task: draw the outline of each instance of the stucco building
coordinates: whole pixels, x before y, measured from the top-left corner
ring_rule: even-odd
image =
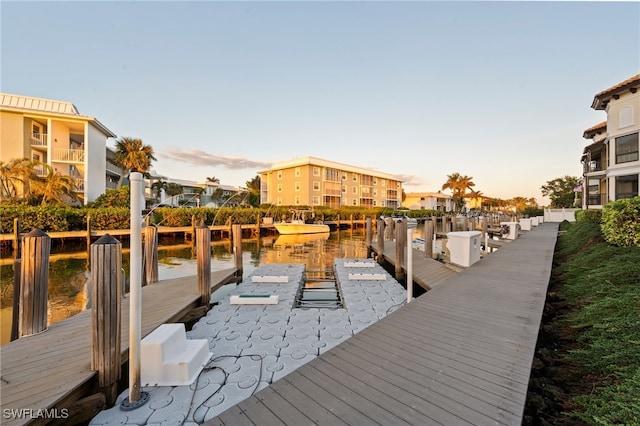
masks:
[[[106,140],[117,136],[94,117],[80,114],[76,107],[69,102],[43,99],[12,94],[0,93],[0,161],[7,162],[14,159],[26,158],[42,162],[64,175],[71,176],[76,182],[76,192],[81,201],[86,204],[105,192],[107,176],[117,174],[119,169],[107,168],[107,155]]]
[[[381,207],[396,208],[401,205],[402,193],[402,182],[392,175],[354,166],[313,157],[306,157],[275,163],[267,170],[259,171],[261,182],[261,203],[288,206],[324,206],[334,208],[342,206]]]
[[[583,138],[592,140],[590,144],[584,148],[581,160],[583,167],[583,209],[601,208],[609,202],[624,198],[639,196],[638,184],[640,173],[639,142],[640,122],[640,74],[630,78],[596,94],[592,103],[592,109],[606,111],[606,121],[599,123],[584,131]]]
[[[448,212],[453,210],[452,196],[450,195],[439,192],[416,192],[412,193],[406,193],[406,197],[401,206],[414,210],[418,210],[422,209],[427,210],[433,210],[445,212]]]

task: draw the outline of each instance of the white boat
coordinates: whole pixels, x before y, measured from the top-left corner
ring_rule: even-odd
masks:
[[[297,211],[293,211],[293,215],[292,220],[288,221],[273,223],[278,232],[283,235],[300,234],[330,233],[330,227],[327,225],[320,222],[307,223],[305,219],[305,212]]]

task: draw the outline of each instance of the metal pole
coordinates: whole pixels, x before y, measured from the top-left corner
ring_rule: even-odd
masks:
[[[407,227],[407,245],[406,243],[407,251],[406,263],[407,267],[407,303],[411,302],[413,298],[413,283],[412,278],[413,270],[413,260],[412,262],[413,254],[413,249],[412,245],[413,237],[412,239],[413,232],[413,228]]]
[[[144,404],[149,399],[148,394],[141,392],[141,365],[140,352],[141,330],[142,252],[142,238],[141,234],[142,226],[142,192],[144,188],[143,174],[137,172],[132,172],[129,177],[131,187],[130,198],[130,297],[129,372],[129,397],[123,401],[121,408],[130,410]]]

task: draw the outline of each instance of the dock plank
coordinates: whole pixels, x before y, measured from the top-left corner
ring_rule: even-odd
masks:
[[[91,368],[91,311],[87,310],[61,322],[51,325],[45,332],[13,341],[0,347],[2,383],[0,400],[3,409],[34,409],[63,408],[71,402],[81,388],[89,386],[96,374]],[[160,324],[179,320],[183,315],[199,303],[199,298],[195,276],[162,281],[143,287],[142,292],[142,337],[146,336]],[[129,298],[127,294],[122,301],[121,341],[122,363],[128,359],[129,339]],[[223,282],[230,282],[236,274],[237,268],[231,268],[213,272],[211,282],[216,286]],[[26,424],[28,419],[3,419],[3,424],[12,425]]]
[[[341,418],[352,419],[365,412],[384,424],[439,424],[518,425],[522,423],[530,373],[551,270],[558,224],[547,222],[507,244],[501,249],[459,273],[452,271],[449,277],[435,281],[429,277],[421,277],[431,290],[318,357],[252,397],[260,399],[272,412],[278,413],[281,404],[287,404],[288,419],[281,419],[286,425],[298,425],[301,419],[310,420],[296,406],[302,392],[282,394],[280,399],[262,400],[264,392],[278,392],[279,386],[307,387],[314,383],[324,390],[330,388],[334,398],[340,399],[339,410],[352,409],[352,414]],[[322,395],[321,402],[331,407],[332,399]],[[255,423],[259,423],[259,418],[249,417]],[[313,418],[314,424],[324,419]]]

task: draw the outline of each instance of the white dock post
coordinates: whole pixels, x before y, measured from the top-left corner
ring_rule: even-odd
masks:
[[[413,287],[412,274],[413,264],[412,260],[413,250],[412,244],[413,238],[412,239],[413,232],[413,228],[407,227],[407,242],[406,246],[407,250],[406,262],[407,266],[407,303],[411,302],[413,295]]]
[[[131,172],[129,178],[131,187],[130,196],[130,286],[129,353],[129,396],[123,400],[120,408],[127,411],[135,409],[147,402],[149,398],[148,392],[141,392],[141,359],[140,355],[141,337],[141,319],[142,249],[142,238],[141,234],[142,226],[142,204],[144,184],[143,175],[138,172]]]

